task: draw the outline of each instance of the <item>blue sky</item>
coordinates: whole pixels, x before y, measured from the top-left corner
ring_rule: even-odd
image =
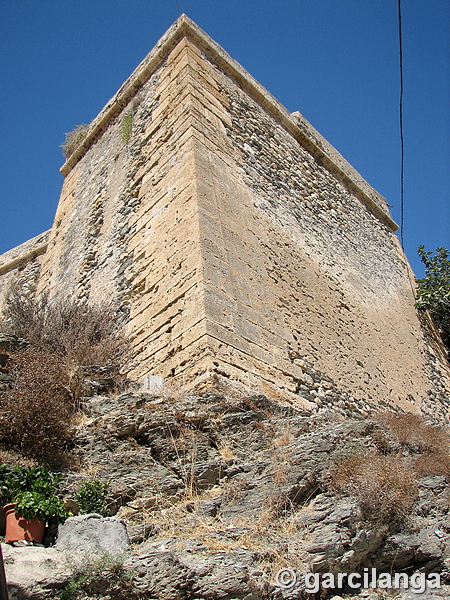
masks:
[[[63,162],[60,145],[73,126],[91,121],[179,15],[176,0],[0,0],[0,134],[0,253],[50,228],[63,182],[59,170]],[[178,0],[179,9],[188,15],[291,111],[299,110],[324,137],[388,200],[393,218],[400,224],[399,62],[397,0]],[[446,0],[402,0],[403,22],[405,177],[405,205],[404,238],[406,254],[418,277],[424,272],[415,250],[421,243],[429,250],[450,245],[450,3]]]

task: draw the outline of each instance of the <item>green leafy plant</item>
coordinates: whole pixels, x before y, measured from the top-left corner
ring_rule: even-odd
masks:
[[[106,500],[110,483],[95,479],[90,479],[83,482],[80,486],[78,493],[75,498],[76,501],[79,505],[82,513],[94,513],[99,514],[102,516],[108,516],[109,514],[107,502]]]
[[[133,126],[134,114],[133,110],[128,110],[124,115],[121,122],[120,129],[120,137],[121,141],[125,146],[131,138],[132,130]]]
[[[440,333],[444,343],[449,350],[450,348],[450,264],[449,251],[443,247],[437,248],[434,257],[432,252],[426,252],[422,244],[417,250],[422,262],[425,266],[425,277],[417,281],[418,290],[417,288],[416,307],[422,311],[429,310],[434,322]]]
[[[87,133],[90,125],[82,123],[84,124],[77,125],[71,132],[65,133],[65,140],[61,146],[65,158],[69,158],[70,156],[87,135]]]
[[[30,468],[18,466],[11,469],[6,465],[0,465],[0,487],[4,502],[16,504],[15,511],[27,519],[37,518],[41,520],[61,522],[65,520],[68,515],[64,507],[64,502],[57,495],[58,485],[62,478],[60,474],[53,473],[43,466]]]
[[[89,583],[89,580],[87,576],[79,576],[71,581],[59,592],[58,596],[59,600],[74,600],[80,597],[84,589],[88,587]]]
[[[17,497],[15,512],[24,516],[24,518],[29,519],[36,517],[41,520],[63,522],[68,516],[62,500],[57,497],[48,498],[36,492],[25,492]]]

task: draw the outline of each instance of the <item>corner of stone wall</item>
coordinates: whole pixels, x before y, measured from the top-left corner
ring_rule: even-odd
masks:
[[[43,259],[47,250],[48,242],[50,234],[50,230],[41,234],[8,251],[0,256],[0,313],[5,295],[11,286],[16,286],[20,289],[29,294],[34,294],[36,291],[41,270]]]

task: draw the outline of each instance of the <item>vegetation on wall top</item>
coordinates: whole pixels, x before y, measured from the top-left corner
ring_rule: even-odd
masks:
[[[120,127],[120,136],[121,142],[125,145],[127,144],[131,137],[133,125],[134,113],[132,109],[129,109],[124,115],[121,122]]]
[[[84,124],[77,125],[71,132],[65,133],[65,140],[61,146],[64,155],[67,160],[70,156],[87,135],[87,133],[90,125],[82,123]]]

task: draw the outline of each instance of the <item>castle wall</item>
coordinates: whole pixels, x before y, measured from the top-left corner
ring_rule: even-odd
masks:
[[[353,186],[310,151],[280,121],[267,106],[263,106],[193,43],[189,48],[189,60],[196,84],[192,100],[196,116],[195,151],[208,335],[214,357],[213,370],[272,395],[282,391],[285,397],[309,407],[311,402],[322,404],[344,398],[344,406],[369,411],[384,405],[417,410],[428,397],[431,386],[428,357],[422,329],[414,305],[414,279],[398,243],[384,198],[370,190],[372,202],[367,202],[368,184]]]
[[[130,375],[137,378],[149,373],[167,376],[192,368],[205,353],[205,333],[197,210],[195,199],[195,181],[190,131],[189,92],[185,80],[184,42],[180,41],[166,61],[161,61],[139,92],[108,124],[104,132],[67,174],[40,279],[40,290],[48,289],[53,297],[72,297],[97,302],[107,301],[115,303],[128,320],[127,327],[133,338],[135,358]],[[131,137],[126,143],[122,138],[123,118],[130,110],[133,114]]]
[[[389,215],[386,202],[298,113],[290,114],[215,43],[184,16],[167,33],[91,125],[88,134],[61,169],[66,178],[46,251],[40,258],[39,291],[48,291],[51,297],[113,302],[123,316],[134,345],[134,360],[129,376],[159,375],[190,388],[214,374],[309,409],[329,405],[366,414],[385,406],[444,413],[448,405],[449,375],[442,353],[427,344],[414,305],[414,279],[395,235],[396,226]],[[132,128],[124,138],[124,123],[132,117]]]
[[[27,294],[34,295],[37,287],[42,264],[47,247],[50,231],[47,231],[0,255],[0,309],[1,309],[5,296],[13,286]]]

